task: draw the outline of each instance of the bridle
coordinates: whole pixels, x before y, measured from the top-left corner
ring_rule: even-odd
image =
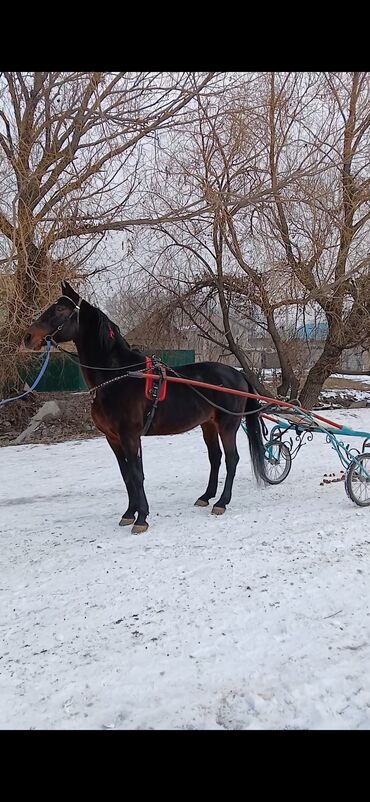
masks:
[[[54,335],[58,333],[62,330],[64,326],[72,317],[77,312],[77,327],[79,327],[79,323],[80,305],[81,300],[78,295],[78,303],[75,303],[72,299],[65,295],[59,297],[61,298],[65,298],[69,301],[74,304],[74,308],[68,317],[65,318],[62,324],[59,325],[52,333],[48,335],[44,338],[46,342],[52,341]]]

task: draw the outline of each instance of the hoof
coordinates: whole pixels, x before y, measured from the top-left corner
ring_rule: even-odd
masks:
[[[212,514],[216,515],[220,515],[224,514],[226,509],[225,507],[215,506],[214,506],[212,510]]]
[[[138,534],[143,533],[147,531],[149,527],[149,525],[150,524],[146,523],[142,525],[136,524],[132,527],[131,533],[134,534]]]
[[[209,506],[209,502],[201,498],[198,498],[194,504],[194,506],[202,507],[206,507]]]
[[[133,524],[135,520],[135,518],[125,518],[123,515],[119,523],[120,526],[125,526]]]

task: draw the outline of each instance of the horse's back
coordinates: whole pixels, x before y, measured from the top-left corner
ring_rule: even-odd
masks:
[[[197,362],[168,368],[168,377],[175,375],[190,382],[176,383],[168,382],[166,396],[159,404],[149,431],[150,435],[182,433],[211,420],[218,425],[222,420],[233,428],[239,425],[241,419],[238,415],[245,409],[246,401],[244,397],[217,391],[211,387],[193,387],[189,386],[192,380],[206,383],[205,384],[244,391],[251,391],[243,373],[235,368],[216,362]],[[229,412],[238,417],[230,417]]]
[[[208,361],[196,362],[178,366],[174,366],[172,370],[180,376],[191,379],[203,381],[212,384],[230,387],[232,389],[246,389],[247,382],[246,378],[241,369],[238,369],[220,362]]]

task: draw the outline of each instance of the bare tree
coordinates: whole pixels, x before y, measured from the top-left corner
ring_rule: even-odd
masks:
[[[177,204],[158,201],[155,210],[148,191],[155,171],[156,151],[171,125],[184,126],[191,119],[193,99],[211,85],[216,89],[217,77],[212,73],[61,73],[55,72],[5,73],[0,77],[0,239],[1,251],[0,276],[7,276],[2,285],[6,290],[1,315],[4,324],[1,339],[3,350],[10,346],[11,351],[19,340],[20,332],[54,286],[61,272],[71,270],[76,275],[83,276],[86,265],[103,238],[114,233],[160,221],[187,219],[201,206],[183,192]]]
[[[149,282],[144,280],[135,273],[127,273],[119,280],[114,282],[114,292],[111,286],[104,302],[104,307],[108,314],[120,327],[122,332],[132,347],[137,347],[141,349],[181,348],[181,322],[177,329],[178,321],[173,313],[171,294],[157,282]]]
[[[336,367],[343,351],[360,344],[369,336],[370,326],[369,285],[370,205],[370,82],[368,73],[322,74],[317,76],[279,75],[272,74],[266,77],[265,89],[267,112],[265,119],[266,166],[272,192],[267,202],[256,209],[258,236],[273,266],[284,265],[287,288],[301,311],[321,310],[327,322],[328,332],[323,351],[309,372],[300,394],[300,401],[308,408],[315,404],[324,381]],[[294,179],[287,182],[287,175]]]
[[[270,335],[279,355],[283,378],[280,393],[296,395],[299,383],[292,366],[275,318],[283,306],[297,303],[297,297],[281,292],[281,271],[269,268],[261,249],[256,248],[251,261],[246,254],[245,244],[250,244],[250,237],[245,236],[247,199],[239,197],[248,185],[250,210],[267,203],[272,194],[272,188],[268,186],[260,163],[265,143],[261,136],[260,109],[255,110],[256,92],[256,77],[251,75],[250,82],[238,86],[239,96],[232,92],[227,103],[224,96],[220,99],[197,97],[198,117],[187,152],[184,147],[185,159],[172,154],[168,170],[184,179],[195,188],[200,187],[208,208],[190,221],[157,227],[157,254],[172,258],[173,275],[167,273],[165,284],[172,289],[175,301],[174,308],[181,306],[206,337],[235,355],[249,379],[260,392],[267,392],[254,373],[247,353],[240,345],[235,334],[230,313],[234,313],[234,322],[244,312],[245,317],[255,321],[256,328],[261,327]],[[216,293],[223,323],[219,327],[205,313],[202,295],[206,287],[212,296]],[[159,259],[152,264],[151,273],[163,282],[162,267],[158,270]],[[248,107],[241,106],[240,93],[247,97]],[[244,230],[241,235],[237,228],[237,217]],[[284,177],[278,185],[285,186],[290,182]],[[182,288],[178,288],[178,277],[181,270]],[[190,257],[184,270],[184,253]],[[194,309],[196,299],[200,299],[200,309]],[[303,165],[300,172],[309,172],[309,166]],[[255,313],[257,308],[260,312],[257,323]]]
[[[336,74],[292,74],[243,76],[238,87],[220,99],[197,97],[198,117],[180,155],[172,153],[168,169],[195,189],[201,187],[207,207],[201,214],[179,226],[166,224],[157,235],[157,254],[167,252],[170,240],[176,247],[176,270],[184,263],[181,249],[191,250],[199,268],[189,275],[195,288],[212,284],[217,293],[224,319],[222,337],[241,361],[232,336],[229,311],[230,303],[248,313],[248,305],[258,308],[278,354],[283,376],[280,392],[296,396],[302,377],[299,365],[294,365],[294,352],[281,325],[281,311],[289,308],[292,329],[296,320],[321,311],[327,321],[328,333],[323,351],[308,375],[299,395],[305,406],[314,406],[324,381],[335,368],[343,351],[368,341],[370,331],[369,272],[370,254],[370,83],[368,73]]]

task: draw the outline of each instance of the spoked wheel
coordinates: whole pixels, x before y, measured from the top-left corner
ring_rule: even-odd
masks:
[[[354,503],[362,507],[370,505],[370,452],[358,455],[350,464],[347,470],[345,480],[345,487],[347,494]]]
[[[265,478],[268,483],[274,485],[281,483],[286,479],[291,469],[292,459],[290,451],[286,444],[278,440],[270,440],[265,445],[265,457],[264,468]]]

